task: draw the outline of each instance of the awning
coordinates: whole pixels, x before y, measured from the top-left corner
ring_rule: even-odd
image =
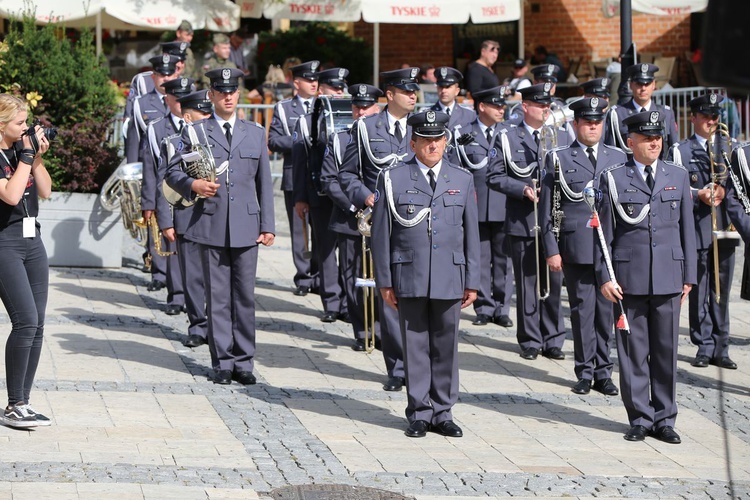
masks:
[[[705,10],[709,0],[631,0],[632,11],[655,15],[681,15],[688,14]],[[604,0],[603,5],[603,12],[606,17],[613,17],[619,15],[620,11],[620,0]]]

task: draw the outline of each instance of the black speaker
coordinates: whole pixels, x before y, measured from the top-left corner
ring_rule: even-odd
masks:
[[[730,94],[743,95],[750,93],[750,32],[747,22],[750,17],[750,0],[709,0],[704,22],[702,52],[702,72],[705,79],[713,85],[726,87]]]

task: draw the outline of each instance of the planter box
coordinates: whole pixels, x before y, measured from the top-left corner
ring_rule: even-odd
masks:
[[[39,217],[42,237],[48,254],[50,266],[107,268],[112,267],[122,267],[122,243],[124,226],[121,221],[120,211],[109,212],[103,209],[100,203],[98,194],[67,193],[53,192],[49,200],[40,200]]]

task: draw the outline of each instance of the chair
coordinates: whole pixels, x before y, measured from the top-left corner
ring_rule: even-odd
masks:
[[[588,61],[590,75],[592,79],[603,77],[607,76],[607,67],[611,62],[610,58],[597,61]]]
[[[657,57],[652,63],[659,67],[659,71],[656,75],[655,82],[656,80],[656,89],[660,89],[673,80],[673,74],[675,66],[676,57]]]
[[[580,79],[579,73],[581,64],[581,57],[570,57],[569,60],[569,65],[567,71],[568,75],[574,75],[575,77]]]

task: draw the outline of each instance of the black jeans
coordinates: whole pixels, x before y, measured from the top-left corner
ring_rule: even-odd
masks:
[[[0,297],[11,320],[12,328],[6,344],[5,356],[7,387],[9,405],[28,401],[38,364],[42,347],[45,312],[48,297],[49,273],[47,254],[41,238],[37,232],[37,237],[0,241]]]

